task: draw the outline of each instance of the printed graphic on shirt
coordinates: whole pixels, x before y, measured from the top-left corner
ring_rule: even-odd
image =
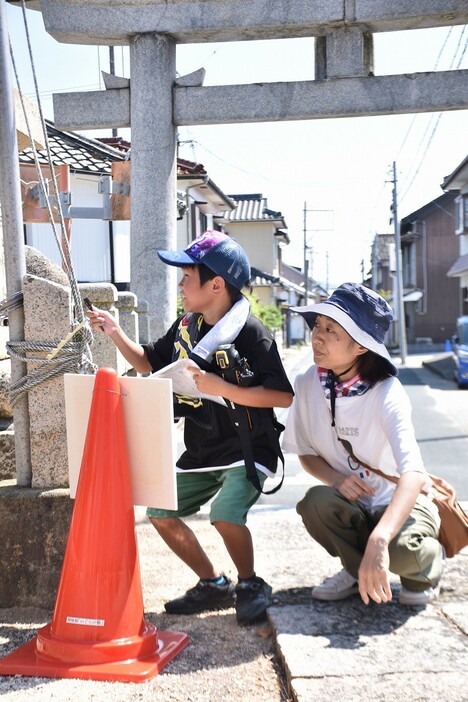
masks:
[[[359,435],[359,428],[357,427],[351,427],[347,426],[349,427],[337,427],[338,434],[341,436],[346,437],[358,437]]]
[[[197,342],[201,326],[203,322],[203,316],[199,315],[195,321],[190,318],[189,315],[185,315],[180,322],[177,335],[174,342],[174,360],[188,358],[189,354],[193,349]],[[196,409],[203,407],[203,401],[199,398],[194,398],[190,396],[174,394],[175,401],[177,405],[187,405]]]

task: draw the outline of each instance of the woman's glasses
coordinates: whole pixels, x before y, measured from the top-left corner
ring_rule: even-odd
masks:
[[[347,460],[349,468],[354,471],[358,470],[361,466],[361,464],[357,458],[354,455],[353,449],[351,444],[348,440],[340,438],[337,434],[337,439],[341,442],[348,454]]]

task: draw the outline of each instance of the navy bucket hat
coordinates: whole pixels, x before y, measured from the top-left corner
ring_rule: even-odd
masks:
[[[397,375],[398,371],[391,359],[383,341],[393,319],[393,311],[384,298],[374,291],[362,285],[355,283],[344,283],[336,289],[328,299],[320,303],[302,307],[293,307],[292,310],[301,314],[311,329],[313,329],[317,315],[322,315],[332,319],[342,326],[355,342],[385,359],[392,375]]]
[[[249,260],[243,248],[231,237],[221,232],[213,230],[208,230],[195,239],[182,251],[157,250],[158,256],[166,264],[180,267],[197,264],[203,264],[230,284],[240,291],[249,282],[251,273]]]

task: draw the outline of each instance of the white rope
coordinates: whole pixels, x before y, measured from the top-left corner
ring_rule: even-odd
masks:
[[[92,333],[88,325],[84,325],[76,335],[77,339],[68,341],[53,358],[44,358],[44,353],[51,355],[56,349],[60,342],[56,341],[47,342],[39,341],[30,341],[8,342],[8,348],[10,355],[27,363],[39,363],[37,367],[28,371],[27,375],[22,378],[17,382],[10,385],[10,399],[12,406],[30,390],[40,384],[65,373],[79,373],[83,365],[83,346],[92,342]],[[41,355],[31,355],[35,353]]]
[[[18,292],[7,298],[0,303],[0,321],[8,317],[9,311],[15,308],[23,306],[23,292]]]
[[[29,33],[24,0],[22,0],[22,10],[31,65],[47,157],[59,218],[61,237],[57,232],[44,177],[40,166],[39,159],[20,85],[12,48],[10,42],[10,52],[12,63],[39,181],[52,229],[70,285],[73,307],[70,311],[70,316],[75,315],[71,325],[73,331],[77,331],[77,327],[83,327],[78,333],[68,335],[65,341],[49,342],[22,341],[6,343],[9,354],[28,363],[35,362],[39,366],[29,371],[21,380],[10,386],[10,398],[12,405],[32,388],[52,378],[67,372],[96,373],[97,367],[93,362],[90,348],[93,338],[89,325],[83,326],[86,320],[76,277],[73,266],[57,180],[44,117],[41,104]],[[56,351],[55,357],[50,359],[30,354]],[[5,303],[5,309],[12,308],[8,300],[0,304],[0,314]],[[18,305],[18,296],[22,297],[22,293],[16,293],[14,297]]]

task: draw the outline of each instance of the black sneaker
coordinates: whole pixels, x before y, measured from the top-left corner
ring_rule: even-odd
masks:
[[[255,576],[252,578],[238,582],[235,588],[236,598],[236,616],[238,624],[243,625],[258,623],[266,619],[266,610],[272,603],[272,588],[261,577]]]
[[[183,596],[165,603],[165,608],[168,613],[173,614],[193,614],[211,610],[218,610],[228,608],[234,606],[234,594],[235,588],[233,583],[229,579],[224,576],[224,583],[218,585],[212,582],[205,580],[200,580],[195,587],[188,590]]]

